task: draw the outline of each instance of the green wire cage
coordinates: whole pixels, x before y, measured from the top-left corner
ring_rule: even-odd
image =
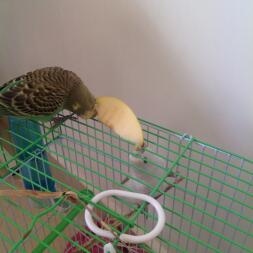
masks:
[[[53,129],[49,123],[40,125],[41,132],[32,140],[27,138],[27,147],[20,150],[10,138],[17,133],[8,127],[1,133],[1,184],[0,190],[13,190],[24,189],[24,180],[29,181],[36,186],[36,190],[50,191],[50,188],[26,177],[19,171],[22,166],[27,166],[32,173],[36,173],[48,178],[55,183],[57,191],[74,191],[82,201],[76,203],[60,198],[41,200],[30,197],[0,196],[0,252],[31,252],[35,253],[46,252],[58,253],[89,252],[103,252],[103,246],[109,241],[92,233],[86,226],[84,220],[84,210],[94,194],[109,189],[133,190],[125,183],[127,179],[135,180],[150,190],[152,196],[156,196],[166,215],[166,224],[161,234],[151,241],[137,245],[124,244],[117,238],[112,242],[117,252],[161,252],[172,253],[176,252],[203,253],[236,253],[243,252],[253,253],[253,161],[217,148],[184,134],[177,133],[140,119],[143,129],[148,152],[163,162],[150,161],[155,171],[160,171],[159,176],[154,172],[152,184],[144,179],[135,178],[131,171],[132,164],[129,158],[133,150],[133,145],[115,135],[106,127],[95,120],[82,121],[68,120]],[[137,235],[150,231],[156,222],[157,216],[151,206],[138,205],[125,199],[111,197],[96,206],[96,215],[118,235],[124,231]],[[49,166],[51,174],[43,172],[43,166]],[[28,159],[20,159],[22,154],[27,154]],[[35,147],[36,152],[31,152],[31,147]],[[19,138],[26,138],[20,134]],[[150,172],[143,170],[143,174]],[[31,164],[31,160],[37,161]]]

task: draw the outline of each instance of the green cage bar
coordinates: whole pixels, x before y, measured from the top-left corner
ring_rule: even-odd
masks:
[[[30,142],[27,148],[17,154],[10,152],[18,148],[8,137],[8,133],[16,134],[7,129],[0,136],[1,147],[0,152],[1,163],[0,168],[0,189],[23,189],[23,179],[21,174],[11,175],[22,166],[27,166],[32,170],[54,181],[58,191],[72,191],[77,193],[86,188],[95,194],[108,189],[117,189],[133,190],[128,185],[124,183],[126,178],[133,180],[150,190],[150,194],[154,196],[159,195],[158,200],[164,208],[166,215],[166,225],[161,234],[155,239],[145,244],[139,245],[128,245],[133,252],[137,252],[138,248],[143,248],[145,252],[224,253],[253,253],[253,161],[241,156],[215,147],[190,136],[172,131],[144,120],[140,120],[144,133],[145,141],[148,145],[147,153],[152,157],[157,157],[157,160],[150,161],[155,171],[159,171],[159,174],[135,168],[128,157],[133,151],[133,145],[121,139],[96,120],[81,121],[69,120],[53,130],[50,124],[41,124],[41,133],[36,141]],[[92,252],[92,247],[97,244],[101,251],[108,240],[99,237],[90,232],[84,224],[83,209],[70,203],[70,208],[66,210],[58,208],[39,218],[30,235],[19,245],[17,252],[33,252],[72,253],[74,248],[77,252]],[[0,197],[0,203],[0,252],[10,252],[14,244],[18,243],[36,215],[53,204],[49,200],[47,205],[38,209],[32,204],[35,200],[28,198],[11,198]],[[143,205],[139,206],[125,199],[120,199],[115,197],[103,201],[103,205],[109,209],[101,208],[101,219],[108,221],[118,221],[121,227],[111,228],[119,234],[123,232],[141,234],[148,232],[152,229],[157,219],[153,207]],[[46,152],[48,159],[44,160],[40,154],[30,154],[35,160],[50,167],[52,175],[47,175],[33,163],[17,160],[21,152],[28,152],[32,146]],[[153,176],[153,185],[149,181],[136,177],[129,171],[134,168],[149,177]],[[90,237],[90,241],[82,244],[74,238],[77,234],[86,238]],[[182,180],[178,184],[167,176],[172,173]],[[120,247],[121,242],[117,239],[113,241],[117,252],[122,252]],[[171,186],[169,190],[165,190],[166,184]],[[45,187],[41,190],[46,191],[50,189]],[[127,217],[130,212],[131,216]]]

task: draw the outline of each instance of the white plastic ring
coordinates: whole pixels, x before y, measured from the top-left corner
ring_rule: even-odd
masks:
[[[165,214],[163,209],[158,201],[148,195],[126,191],[118,190],[108,190],[100,193],[93,197],[92,202],[95,203],[99,202],[102,199],[111,196],[116,196],[137,199],[142,200],[147,202],[152,205],[155,209],[157,213],[158,218],[157,223],[153,230],[146,234],[142,235],[137,235],[121,234],[119,237],[120,240],[127,243],[141,243],[149,241],[153,239],[159,235],[163,228],[165,224]],[[94,222],[92,218],[91,214],[89,210],[93,211],[93,206],[88,204],[88,208],[85,211],[84,217],[87,225],[92,232],[102,237],[110,239],[115,239],[114,234],[109,231],[99,228]]]

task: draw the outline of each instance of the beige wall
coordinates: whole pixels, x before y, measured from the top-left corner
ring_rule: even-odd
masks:
[[[132,106],[139,116],[175,130],[186,132],[221,147],[253,157],[253,117],[252,113],[253,103],[252,67],[253,61],[252,47],[253,43],[252,1],[215,0],[143,1],[123,1],[46,0],[0,0],[0,83],[26,71],[46,65],[59,65],[76,71],[96,95],[112,95],[120,97]]]

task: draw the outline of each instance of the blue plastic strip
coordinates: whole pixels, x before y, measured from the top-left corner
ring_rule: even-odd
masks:
[[[42,150],[38,147],[44,145],[42,139],[38,144],[33,146],[28,150],[20,155],[19,159],[25,162],[37,170],[34,170],[24,165],[20,168],[20,172],[24,178],[23,181],[26,189],[35,190],[41,190],[43,189],[31,183],[34,182],[38,184],[52,192],[56,191],[55,184],[54,180],[51,179],[51,173],[48,164],[41,160],[36,158],[32,157],[28,152],[36,154],[42,157],[46,162],[47,158],[47,154]],[[16,133],[17,135],[12,134],[12,139],[16,146],[17,146],[16,150],[19,152],[26,148],[28,144],[37,140],[41,134],[41,130],[39,124],[35,122],[10,116],[9,119],[9,127],[11,131]],[[26,180],[26,178],[32,181],[33,182]],[[18,135],[22,136],[23,138],[19,137]],[[39,170],[43,175],[38,172]]]

